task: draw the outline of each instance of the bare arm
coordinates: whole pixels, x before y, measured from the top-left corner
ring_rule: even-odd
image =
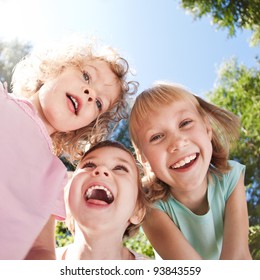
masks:
[[[249,251],[248,240],[248,234],[249,228],[248,215],[244,183],[244,177],[245,176],[241,175],[237,184],[234,190],[230,196],[227,202],[225,210],[224,227],[224,235],[221,255],[219,259],[252,259]]]
[[[55,217],[53,216],[52,215],[35,241],[32,247],[27,255],[25,259],[30,260],[49,260],[56,259],[55,252]]]
[[[146,235],[149,240],[154,248],[163,259],[170,260],[170,259],[183,260],[201,259],[201,257],[188,242],[180,231],[171,219],[162,211],[157,209],[153,209],[146,217],[144,221],[143,228]]]

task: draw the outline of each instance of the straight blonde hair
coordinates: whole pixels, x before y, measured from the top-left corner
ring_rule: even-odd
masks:
[[[151,113],[158,111],[158,108],[180,100],[185,100],[192,103],[203,119],[207,118],[209,121],[212,128],[212,143],[213,151],[209,169],[209,171],[221,176],[230,170],[231,168],[228,163],[228,159],[231,146],[239,136],[240,121],[238,117],[231,112],[212,104],[193,94],[180,85],[168,83],[158,83],[152,87],[143,91],[136,99],[130,115],[129,128],[130,137],[136,153],[138,155],[142,154],[139,141],[138,132],[142,127],[144,122]],[[149,188],[149,196],[152,201],[160,199],[167,199],[170,193],[170,187],[156,177],[144,166],[146,173],[146,178]]]

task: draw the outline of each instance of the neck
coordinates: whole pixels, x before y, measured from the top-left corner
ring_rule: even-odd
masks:
[[[103,233],[101,234],[97,232],[84,232],[77,227],[74,238],[74,244],[69,245],[66,253],[65,259],[93,260],[128,260],[133,258],[132,254],[130,253],[128,249],[123,246],[122,237],[121,235],[115,233],[115,231],[108,233]]]
[[[208,188],[208,184],[207,179],[205,179],[202,185],[198,187],[193,190],[180,192],[176,192],[172,191],[171,194],[172,192],[173,197],[189,209],[195,214],[198,215],[205,215],[208,211],[209,210],[207,193]]]

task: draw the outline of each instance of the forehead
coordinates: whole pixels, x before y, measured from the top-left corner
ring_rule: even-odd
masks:
[[[114,72],[113,72],[109,63],[105,61],[95,59],[97,60],[92,60],[88,61],[85,65],[85,67],[87,67],[91,70],[99,77],[103,76],[102,77],[103,81],[104,79],[104,84],[110,85],[108,84],[113,84],[118,81],[118,79]]]
[[[102,161],[115,162],[119,162],[127,164],[132,167],[132,168],[137,170],[137,168],[135,160],[133,156],[128,152],[120,148],[116,147],[113,147],[107,146],[105,147],[101,147],[94,150],[87,154],[83,157],[82,162],[87,160],[90,159],[96,159]]]
[[[134,129],[137,133],[135,135],[135,141],[139,143],[142,147],[142,143],[146,142],[147,138],[152,134],[163,130],[167,130],[173,127],[179,126],[180,123],[185,119],[189,119],[189,118],[198,120],[202,120],[201,116],[196,107],[192,102],[187,102],[187,100],[178,100],[171,103],[167,105],[166,104],[147,113]]]
[[[145,118],[146,120],[150,119],[149,123],[154,122],[155,122],[161,118],[159,117],[165,118],[169,117],[174,118],[180,118],[184,115],[189,114],[195,115],[199,115],[199,113],[197,109],[195,104],[189,100],[177,100],[171,102],[167,104],[163,104],[159,107],[155,108],[151,111],[146,114]]]

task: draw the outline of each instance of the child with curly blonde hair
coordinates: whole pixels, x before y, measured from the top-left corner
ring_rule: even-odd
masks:
[[[66,155],[70,161],[79,160],[84,151],[86,143],[94,143],[106,137],[116,123],[125,116],[126,96],[135,92],[138,84],[134,82],[128,81],[129,67],[127,61],[114,50],[107,47],[99,47],[94,43],[82,41],[73,41],[39,52],[33,52],[26,57],[16,66],[12,82],[13,94],[8,94],[6,89],[0,84],[0,128],[1,132],[0,145],[2,159],[1,164],[0,195],[0,219],[2,226],[0,237],[0,259],[49,258],[55,258],[54,233],[55,216],[61,218],[65,218],[65,209],[63,199],[63,189],[67,181],[67,173],[65,167],[57,156]]]
[[[144,164],[149,176],[147,184],[149,199],[155,206],[145,219],[143,226],[145,232],[152,245],[163,259],[251,259],[248,244],[248,216],[244,183],[245,166],[235,161],[228,160],[231,143],[239,136],[239,118],[232,113],[207,102],[201,98],[192,94],[182,86],[168,83],[159,83],[151,88],[144,91],[137,97],[130,116],[130,134],[140,161]]]

